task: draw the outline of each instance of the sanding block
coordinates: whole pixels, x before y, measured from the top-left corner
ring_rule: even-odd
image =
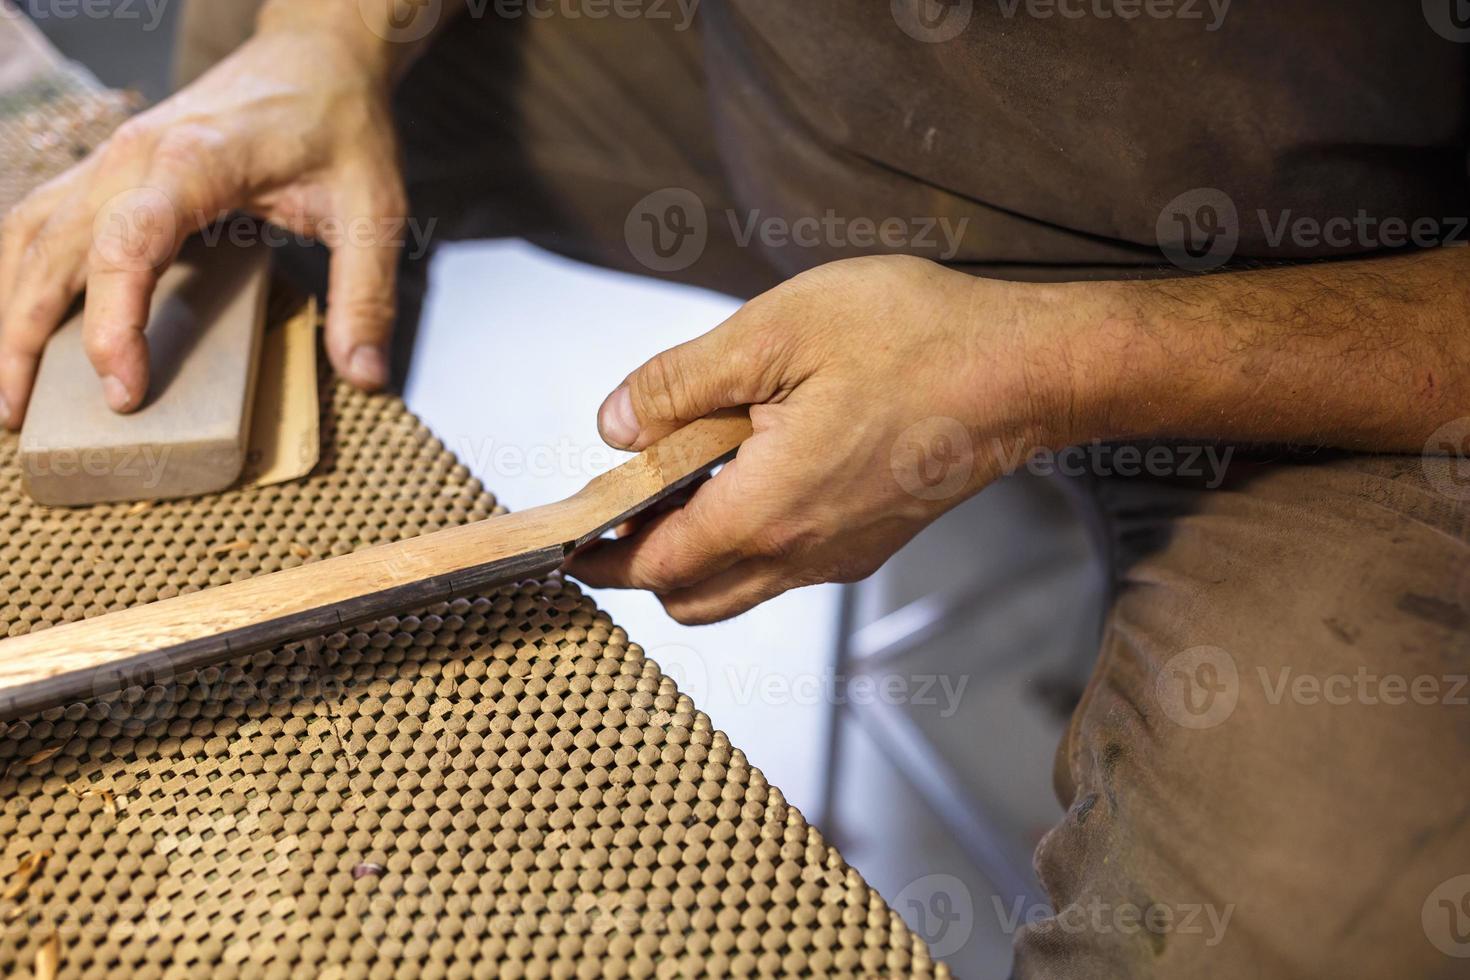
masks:
[[[260,245],[246,246],[193,239],[165,273],[156,292],[146,332],[150,356],[150,390],[140,409],[122,416],[107,407],[98,378],[84,351],[80,313],[63,326],[47,344],[19,443],[24,488],[38,503],[60,506],[183,497],[219,491],[235,483],[245,465],[257,368],[267,301],[269,250]]]

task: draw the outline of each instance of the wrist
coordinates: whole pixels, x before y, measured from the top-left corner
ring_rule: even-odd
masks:
[[[1160,339],[1161,324],[1151,318],[1145,302],[1149,294],[1142,284],[1125,280],[1032,285],[1030,320],[1037,336],[1030,342],[1032,366],[1030,370],[1039,444],[1056,449],[1089,441],[1146,437],[1160,433],[1160,420],[1149,418],[1151,408],[1169,399],[1161,387],[1171,376],[1158,368],[1169,346]]]
[[[1011,424],[1028,446],[1055,451],[1096,438],[1106,438],[1111,427],[1112,403],[1116,382],[1109,376],[1116,362],[1104,356],[1106,344],[1098,330],[1106,315],[1107,297],[1092,283],[991,283],[979,279],[976,284],[999,285],[1006,295],[998,307],[1004,310],[1001,355],[1010,368],[1006,385],[1019,408]],[[996,310],[994,302],[976,308]]]
[[[257,37],[288,35],[311,37],[314,42],[330,44],[356,62],[371,81],[386,87],[397,81],[434,35],[438,20],[448,16],[448,9],[436,4],[414,4],[408,0],[363,4],[356,0],[268,0],[257,17]]]

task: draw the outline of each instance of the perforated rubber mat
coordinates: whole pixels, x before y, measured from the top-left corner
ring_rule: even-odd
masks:
[[[12,10],[0,10],[0,57],[26,61],[8,66],[23,81],[0,90],[0,216],[20,201],[30,190],[87,155],[142,104],[135,94],[101,89],[93,79],[78,67],[65,62],[42,44],[25,44],[18,32],[33,33]]]
[[[128,689],[0,727],[0,972],[16,976],[57,961],[60,976],[648,977],[948,975],[895,914],[628,637],[570,583],[554,580],[521,584],[189,674],[144,676]],[[324,384],[324,464],[305,482],[173,503],[46,511],[24,499],[13,464],[0,471],[0,629],[12,635],[491,515],[495,501],[399,402]]]

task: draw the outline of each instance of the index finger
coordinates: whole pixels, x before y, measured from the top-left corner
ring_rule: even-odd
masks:
[[[106,399],[115,412],[132,411],[141,403],[147,391],[149,366],[144,331],[148,322],[152,297],[161,275],[174,258],[185,234],[181,208],[174,195],[159,187],[139,187],[114,196],[98,210],[93,229],[93,244],[88,261],[87,294],[84,315],[84,343],[88,355],[102,381]]]
[[[722,572],[753,553],[749,546],[754,536],[750,505],[735,492],[738,458],[698,488],[684,506],[660,515],[627,537],[598,542],[574,554],[565,565],[566,572],[594,588],[644,589],[659,594],[693,586]]]

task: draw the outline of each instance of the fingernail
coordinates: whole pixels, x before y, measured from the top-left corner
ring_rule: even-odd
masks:
[[[8,401],[3,394],[0,394],[0,423],[7,427],[11,426],[11,416],[10,407]]]
[[[387,382],[387,359],[382,349],[373,345],[365,344],[355,348],[349,357],[348,373],[352,382],[362,387],[379,387]]]
[[[630,389],[625,385],[618,388],[603,404],[599,413],[599,427],[604,438],[612,445],[623,448],[633,445],[638,438],[640,427],[632,405]]]
[[[110,375],[103,378],[102,384],[105,397],[111,409],[117,412],[123,412],[128,410],[131,404],[131,396],[127,388],[119,378]]]

